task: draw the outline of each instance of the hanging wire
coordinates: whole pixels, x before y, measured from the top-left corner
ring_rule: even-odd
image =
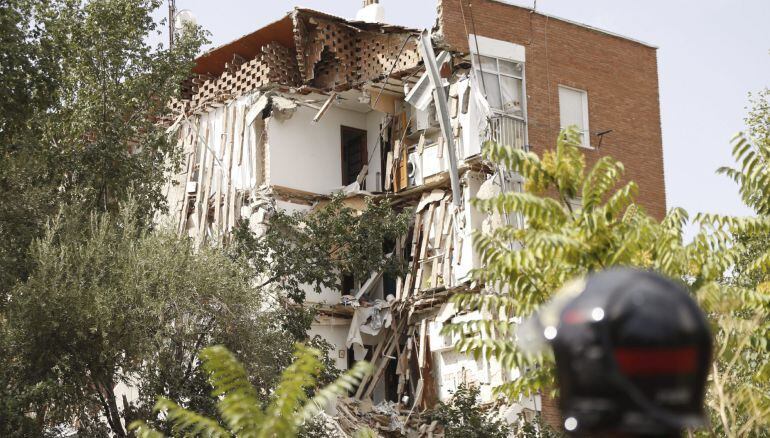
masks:
[[[398,61],[410,39],[417,35],[410,34],[404,41],[392,64],[390,69],[383,82],[376,97],[374,102],[370,107],[375,108],[378,103],[381,96],[398,62]],[[370,166],[371,162],[379,148],[381,142],[379,140],[384,132],[389,128],[389,121],[384,123],[376,139],[376,143],[367,161],[367,167]]]
[[[469,7],[471,23],[472,28],[474,37],[474,42],[476,50],[476,54],[478,61],[478,66],[480,73],[482,86],[483,90],[483,94],[486,99],[487,95],[487,91],[485,83],[483,68],[482,66],[478,40],[478,35],[476,29],[474,16],[472,7],[472,3],[469,2],[468,8]],[[462,10],[462,0],[461,2],[461,12]]]

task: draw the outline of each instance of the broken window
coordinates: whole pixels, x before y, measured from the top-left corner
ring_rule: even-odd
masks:
[[[591,148],[588,121],[588,103],[586,91],[560,85],[559,90],[560,124],[562,129],[571,126],[576,126],[580,132],[583,147]]]
[[[342,148],[342,184],[346,186],[356,181],[359,174],[363,168],[367,163],[366,131],[364,130],[343,126],[341,127]],[[362,189],[364,188],[362,183]]]
[[[523,97],[523,77],[524,69],[522,63],[486,56],[474,55],[473,63],[481,86],[492,109],[497,112],[522,118],[524,114]]]
[[[355,285],[354,276],[346,274],[342,276],[341,285],[341,295],[353,295],[355,291]]]

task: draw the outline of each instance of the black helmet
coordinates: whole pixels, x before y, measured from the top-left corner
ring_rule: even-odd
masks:
[[[656,273],[626,268],[617,268],[592,274],[562,295],[555,324],[549,325],[541,319],[544,336],[551,344],[555,357],[560,394],[560,404],[565,421],[565,429],[577,433],[615,431],[643,435],[677,434],[686,429],[705,425],[703,406],[706,380],[711,360],[712,341],[705,316],[683,286]]]

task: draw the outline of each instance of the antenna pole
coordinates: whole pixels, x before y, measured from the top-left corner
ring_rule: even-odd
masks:
[[[169,48],[173,47],[174,43],[175,23],[175,17],[176,11],[175,4],[175,0],[168,0],[169,14],[169,23],[168,21],[169,29]]]

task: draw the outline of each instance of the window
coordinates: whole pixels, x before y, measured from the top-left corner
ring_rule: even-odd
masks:
[[[583,147],[591,148],[588,118],[588,100],[586,91],[559,85],[560,124],[562,129],[575,125],[581,134],[582,142]]]
[[[522,118],[524,117],[523,107],[523,77],[524,69],[522,63],[481,55],[474,55],[473,63],[479,80],[480,86],[485,93],[490,106],[494,111]]]
[[[342,184],[346,186],[356,181],[359,174],[367,162],[367,158],[366,131],[349,127],[341,126],[341,139],[342,177]]]

